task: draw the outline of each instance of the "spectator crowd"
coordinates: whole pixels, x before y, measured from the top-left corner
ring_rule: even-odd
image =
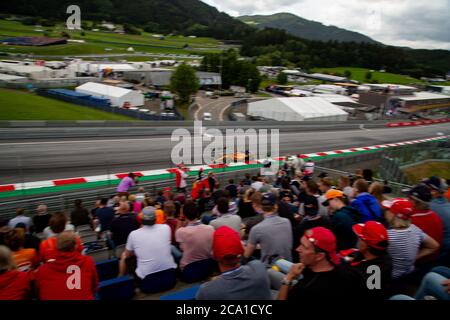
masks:
[[[123,179],[114,195],[97,200],[93,208],[86,208],[81,200],[75,200],[72,212],[49,212],[45,204],[39,204],[32,216],[19,207],[14,218],[0,224],[0,299],[81,300],[96,300],[100,282],[97,265],[91,253],[102,246],[119,253],[117,277],[130,276],[136,288],[145,293],[163,292],[173,288],[178,281],[202,284],[194,296],[198,300],[255,300],[372,299],[377,300],[450,299],[450,206],[447,181],[438,177],[431,177],[405,191],[402,198],[392,197],[390,187],[373,179],[371,170],[366,169],[354,174],[333,179],[325,173],[314,175],[309,165],[306,171],[285,166],[274,175],[266,176],[246,174],[240,181],[230,179],[223,186],[212,171],[205,176],[200,172],[191,191],[187,192],[186,173],[182,166],[178,167],[176,190],[165,188],[151,195],[142,187],[135,188],[139,181],[132,173]],[[95,237],[87,241],[83,236],[87,229]]]

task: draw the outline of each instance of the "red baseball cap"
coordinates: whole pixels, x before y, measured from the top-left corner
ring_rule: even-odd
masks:
[[[383,207],[388,209],[389,211],[398,217],[405,220],[409,219],[413,213],[413,206],[412,202],[407,199],[401,198],[396,198],[392,200],[386,200],[381,203]]]
[[[386,228],[382,224],[378,222],[373,221],[369,221],[365,224],[355,224],[352,228],[355,233],[358,237],[364,241],[371,247],[382,250],[386,249],[386,247],[380,246],[378,245],[380,242],[388,240],[388,236]]]
[[[304,235],[314,246],[328,253],[331,260],[335,265],[340,265],[340,260],[336,253],[336,238],[334,234],[330,230],[323,227],[316,227],[306,231]]]
[[[243,254],[244,250],[241,241],[239,233],[232,229],[226,226],[222,226],[215,230],[213,237],[213,253],[215,258],[219,259],[223,258],[227,256],[238,256]]]

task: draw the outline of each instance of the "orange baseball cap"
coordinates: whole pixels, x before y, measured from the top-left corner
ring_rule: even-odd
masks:
[[[330,189],[325,195],[326,201],[323,202],[322,205],[327,206],[329,205],[329,200],[340,197],[345,197],[345,195],[342,191],[334,189]]]

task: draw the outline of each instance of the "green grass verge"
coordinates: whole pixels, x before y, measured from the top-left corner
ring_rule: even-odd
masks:
[[[377,81],[380,83],[405,84],[422,83],[424,82],[418,79],[403,75],[396,74],[385,72],[374,71],[372,74],[372,81]],[[344,74],[346,70],[350,71],[351,73],[350,79],[355,80],[361,82],[368,82],[365,78],[366,74],[370,69],[363,68],[343,67],[337,67],[335,68],[315,68],[311,70],[314,72],[324,73],[327,72],[331,74],[336,73]]]
[[[0,89],[0,120],[137,120],[133,118],[102,111],[83,106],[77,105],[54,99],[44,97],[23,91],[7,89]]]

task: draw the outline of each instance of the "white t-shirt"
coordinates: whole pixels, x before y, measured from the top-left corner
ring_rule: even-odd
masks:
[[[145,226],[130,233],[127,240],[126,249],[130,251],[133,251],[137,259],[137,263],[136,274],[142,279],[151,274],[169,269],[175,269],[176,267],[171,251],[171,230],[169,226],[165,224],[156,224],[152,226]]]
[[[43,231],[43,232],[45,239],[48,239],[55,236],[57,235],[52,231],[50,227],[46,227]],[[75,231],[75,226],[73,224],[67,223],[64,231]]]
[[[260,181],[255,181],[257,182],[253,182],[251,185],[251,187],[257,191],[259,191],[263,185],[264,184]]]

